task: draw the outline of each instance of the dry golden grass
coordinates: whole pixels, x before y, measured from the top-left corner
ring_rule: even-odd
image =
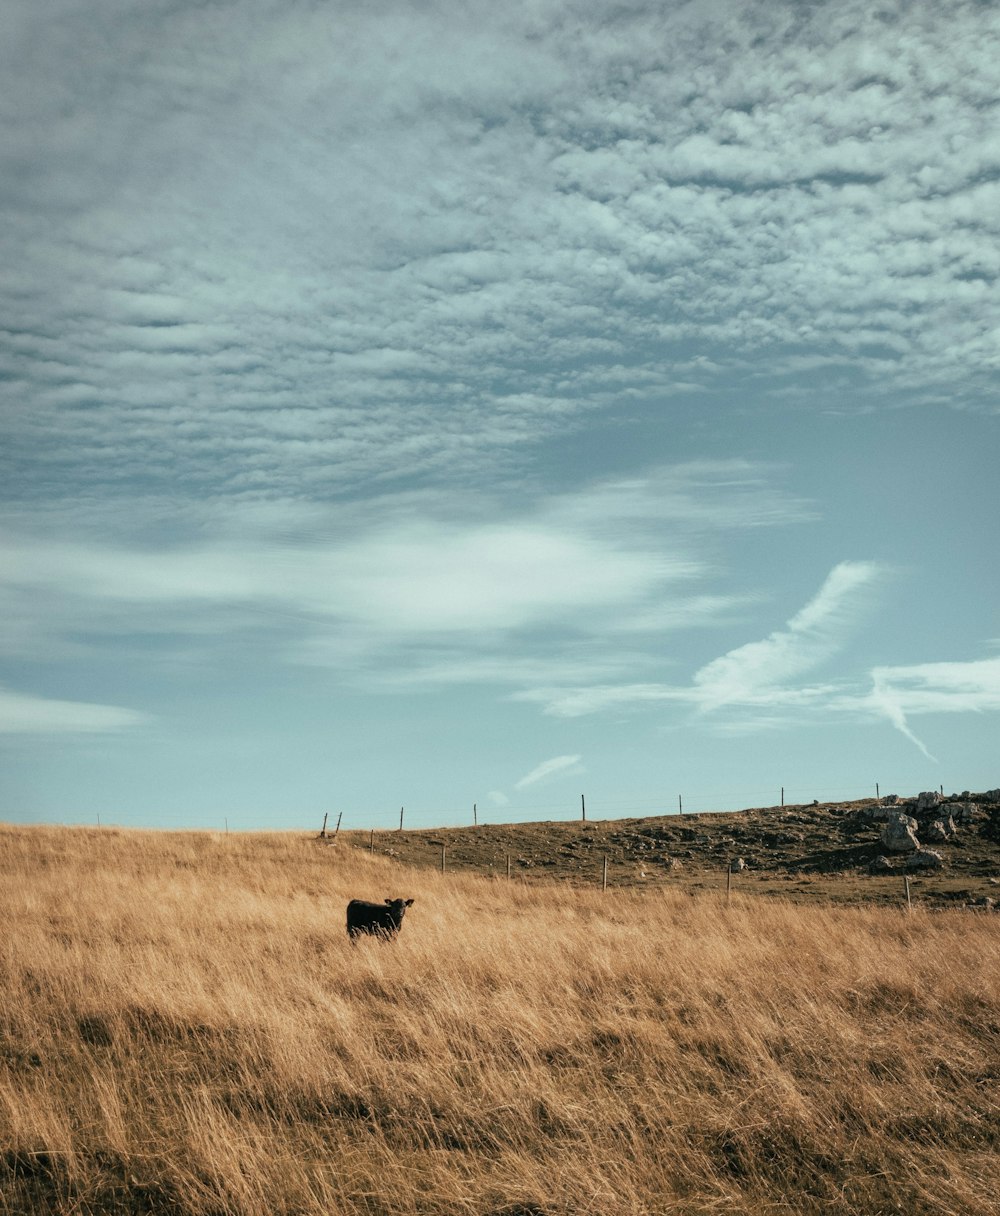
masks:
[[[0,827],[0,985],[0,1213],[371,1214],[448,1214],[826,1213],[995,1214],[1000,1166],[1000,917],[795,906],[776,901],[574,890],[403,870],[382,859],[289,836],[234,836]],[[415,896],[398,942],[349,944],[343,926],[348,897]]]

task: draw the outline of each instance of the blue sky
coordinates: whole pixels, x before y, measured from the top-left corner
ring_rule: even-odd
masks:
[[[282,4],[11,0],[6,9],[0,96],[0,819],[200,827],[313,827],[327,811],[358,827],[458,822],[577,815],[582,792],[593,817],[730,807],[795,800],[1000,786],[1000,590],[997,562],[1000,328],[1000,9],[980,3],[784,3]]]

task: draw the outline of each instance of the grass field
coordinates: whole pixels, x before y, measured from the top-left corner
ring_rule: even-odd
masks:
[[[0,827],[0,991],[0,1213],[115,1213],[535,1216],[577,1213],[911,1213],[995,1216],[1000,1174],[1000,917],[969,913],[847,908],[662,889],[609,891],[402,869],[391,860],[290,835],[159,834],[113,830]],[[415,897],[398,942],[349,944],[343,927],[347,898]]]

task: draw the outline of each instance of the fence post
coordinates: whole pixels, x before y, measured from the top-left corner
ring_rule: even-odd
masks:
[[[372,828],[370,835],[370,855],[374,855],[374,828]]]
[[[904,889],[907,908],[908,912],[912,912],[912,906],[910,890],[910,881],[909,876],[904,875]]]
[[[732,868],[731,865],[727,868],[727,882],[726,886],[727,900],[728,905],[731,901],[732,879]]]
[[[477,805],[478,804],[474,803],[473,812],[474,822],[474,826],[478,826],[477,811]]]
[[[879,783],[876,782],[876,799],[879,803],[880,801]]]
[[[581,793],[581,822],[586,822],[585,796]]]
[[[607,892],[608,865],[608,860],[606,854],[603,858],[602,891]]]
[[[342,817],[342,812],[339,812],[337,822],[334,833],[334,841],[339,833]]]
[[[403,819],[404,809],[405,808],[401,807],[400,812],[400,819],[399,830],[402,831],[403,825]]]
[[[683,811],[682,796],[678,794],[679,814],[683,815]]]
[[[442,843],[441,848],[441,871],[442,875],[445,874],[446,868],[446,847],[444,843]]]
[[[508,882],[511,877],[511,857],[509,853],[506,853],[506,875]]]
[[[326,835],[326,830],[327,824],[328,814],[325,813],[323,823],[320,834],[320,838],[324,838]]]
[[[781,787],[781,807],[784,808],[785,802],[785,794],[784,787]]]

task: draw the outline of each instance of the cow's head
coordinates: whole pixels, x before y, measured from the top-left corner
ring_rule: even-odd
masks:
[[[399,899],[392,899],[386,898],[384,902],[401,916],[403,915],[405,908],[411,906],[414,901],[412,898],[407,900]]]

